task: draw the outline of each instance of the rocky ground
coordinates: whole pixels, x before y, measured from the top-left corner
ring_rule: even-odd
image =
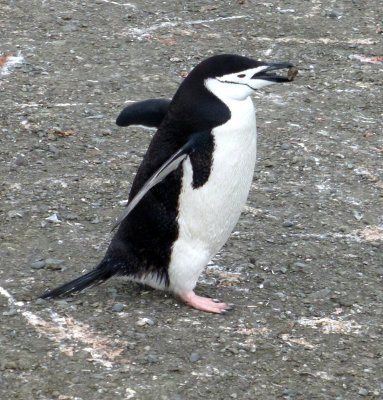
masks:
[[[0,234],[1,267],[0,274],[0,397],[4,399],[164,399],[383,399],[383,254],[383,135],[382,131],[383,23],[380,1],[213,1],[168,1],[162,2],[110,0],[80,1],[1,1],[0,10],[0,130],[1,173]],[[68,299],[48,302],[35,299],[39,294],[91,268],[100,260],[110,239],[110,229],[126,200],[132,180],[153,132],[139,128],[122,129],[114,125],[117,114],[129,102],[155,97],[171,97],[184,77],[201,59],[216,53],[236,53],[260,59],[294,62],[300,72],[294,84],[273,86],[253,97],[258,109],[259,156],[249,201],[231,239],[208,267],[197,288],[198,292],[234,303],[236,308],[225,316],[209,315],[189,308],[171,296],[116,279]]]

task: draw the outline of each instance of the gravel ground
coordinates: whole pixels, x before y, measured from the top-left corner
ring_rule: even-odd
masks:
[[[1,172],[0,235],[0,397],[4,399],[144,399],[383,399],[383,254],[383,135],[382,131],[383,21],[380,1],[214,1],[125,2],[121,0],[72,1],[2,0],[0,15]],[[129,102],[160,96],[171,97],[184,77],[201,59],[216,53],[236,53],[260,59],[293,62],[301,71],[294,84],[273,86],[253,97],[258,109],[259,155],[250,197],[231,239],[208,267],[196,290],[235,304],[234,310],[224,316],[205,314],[187,307],[171,296],[116,279],[66,300],[50,301],[35,300],[40,293],[78,275],[98,263],[110,239],[110,229],[126,200],[132,180],[153,132],[137,127],[122,129],[113,124],[120,110]]]

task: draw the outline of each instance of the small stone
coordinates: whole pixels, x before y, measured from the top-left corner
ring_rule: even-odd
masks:
[[[359,213],[357,210],[353,210],[353,214],[355,219],[358,221],[359,221],[363,218],[363,214]]]
[[[60,151],[56,146],[50,145],[49,146],[49,152],[53,153],[55,155],[53,156],[58,156],[60,152]]]
[[[25,166],[27,163],[25,157],[25,156],[20,155],[18,156],[17,156],[14,162],[15,165],[18,166]]]
[[[11,309],[8,311],[6,311],[2,313],[2,315],[7,316],[13,316],[17,314],[17,310],[15,309]]]
[[[155,354],[148,354],[145,358],[146,361],[150,363],[156,363],[160,360],[158,360],[158,356]]]
[[[368,394],[368,390],[367,390],[364,388],[360,388],[358,394],[362,396],[367,396]]]
[[[29,267],[33,269],[41,269],[45,267],[46,266],[46,262],[44,261],[37,261],[35,262],[31,262],[33,263],[29,264]]]
[[[303,158],[299,156],[294,156],[291,161],[291,164],[295,164],[299,163],[303,161]]]
[[[79,218],[79,216],[75,214],[67,214],[65,218],[70,221],[73,220],[78,220]]]
[[[62,260],[51,258],[49,258],[44,261],[45,263],[45,267],[49,269],[56,270],[61,270],[63,267],[64,260]]]
[[[291,148],[291,145],[288,143],[282,143],[281,148],[283,150],[287,150]]]
[[[342,16],[340,12],[335,10],[331,10],[326,14],[331,18],[340,18]]]
[[[17,369],[17,365],[15,361],[7,361],[5,364],[5,369],[15,369],[13,370]]]
[[[123,311],[124,307],[125,309],[125,305],[120,303],[117,303],[113,305],[112,310],[116,312],[120,312]]]
[[[289,220],[285,220],[282,225],[284,227],[290,227],[294,226],[294,223],[293,222]]]
[[[197,362],[200,358],[200,355],[196,352],[192,352],[189,357],[189,361],[195,363],[193,362]]]
[[[8,212],[8,217],[10,218],[14,218],[16,217],[21,218],[25,215],[24,214],[22,211],[18,210],[12,210]]]
[[[87,119],[100,119],[104,118],[104,115],[102,114],[98,114],[96,115],[92,115],[85,118]]]
[[[154,325],[154,321],[148,318],[144,317],[143,318],[139,318],[136,323],[137,326]]]
[[[291,265],[291,270],[296,272],[297,271],[304,270],[308,268],[309,266],[308,264],[301,262],[296,262]]]
[[[61,217],[56,213],[44,219],[47,221],[51,223],[60,223],[61,221]]]

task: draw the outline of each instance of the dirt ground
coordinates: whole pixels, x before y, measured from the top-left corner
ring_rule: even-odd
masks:
[[[381,1],[213,1],[166,1],[160,2],[115,0],[73,1],[2,0],[0,7],[0,154],[0,252],[0,399],[58,399],[62,400],[161,399],[383,399],[383,135],[382,131],[383,21]],[[187,72],[203,59],[217,53],[236,53],[259,59],[294,62],[300,72],[294,83],[273,86],[255,96],[259,137],[258,162],[248,203],[230,240],[202,276],[196,291],[233,303],[236,308],[223,317],[195,311],[167,294],[142,288],[117,278],[65,300],[51,301],[35,300],[39,294],[90,269],[101,259],[110,239],[110,228],[124,206],[132,180],[153,133],[140,127],[118,128],[114,119],[128,102],[157,97],[171,97]]]

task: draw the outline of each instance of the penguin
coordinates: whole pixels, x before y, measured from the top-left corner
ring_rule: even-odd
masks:
[[[222,315],[232,308],[227,303],[211,298],[197,295],[194,290],[200,275],[208,263],[226,242],[238,220],[249,193],[256,159],[257,141],[255,108],[250,96],[257,90],[269,85],[293,80],[298,70],[289,62],[269,63],[234,54],[221,54],[206,59],[199,63],[182,82],[171,101],[164,99],[153,99],[131,105],[125,108],[116,120],[118,125],[140,124],[158,128],[139,167],[131,188],[127,205],[113,227],[114,235],[101,262],[94,269],[82,276],[43,294],[41,298],[52,298],[80,291],[87,287],[101,283],[115,275],[124,275],[133,281],[170,292],[195,309]],[[277,74],[281,70],[286,73]]]

